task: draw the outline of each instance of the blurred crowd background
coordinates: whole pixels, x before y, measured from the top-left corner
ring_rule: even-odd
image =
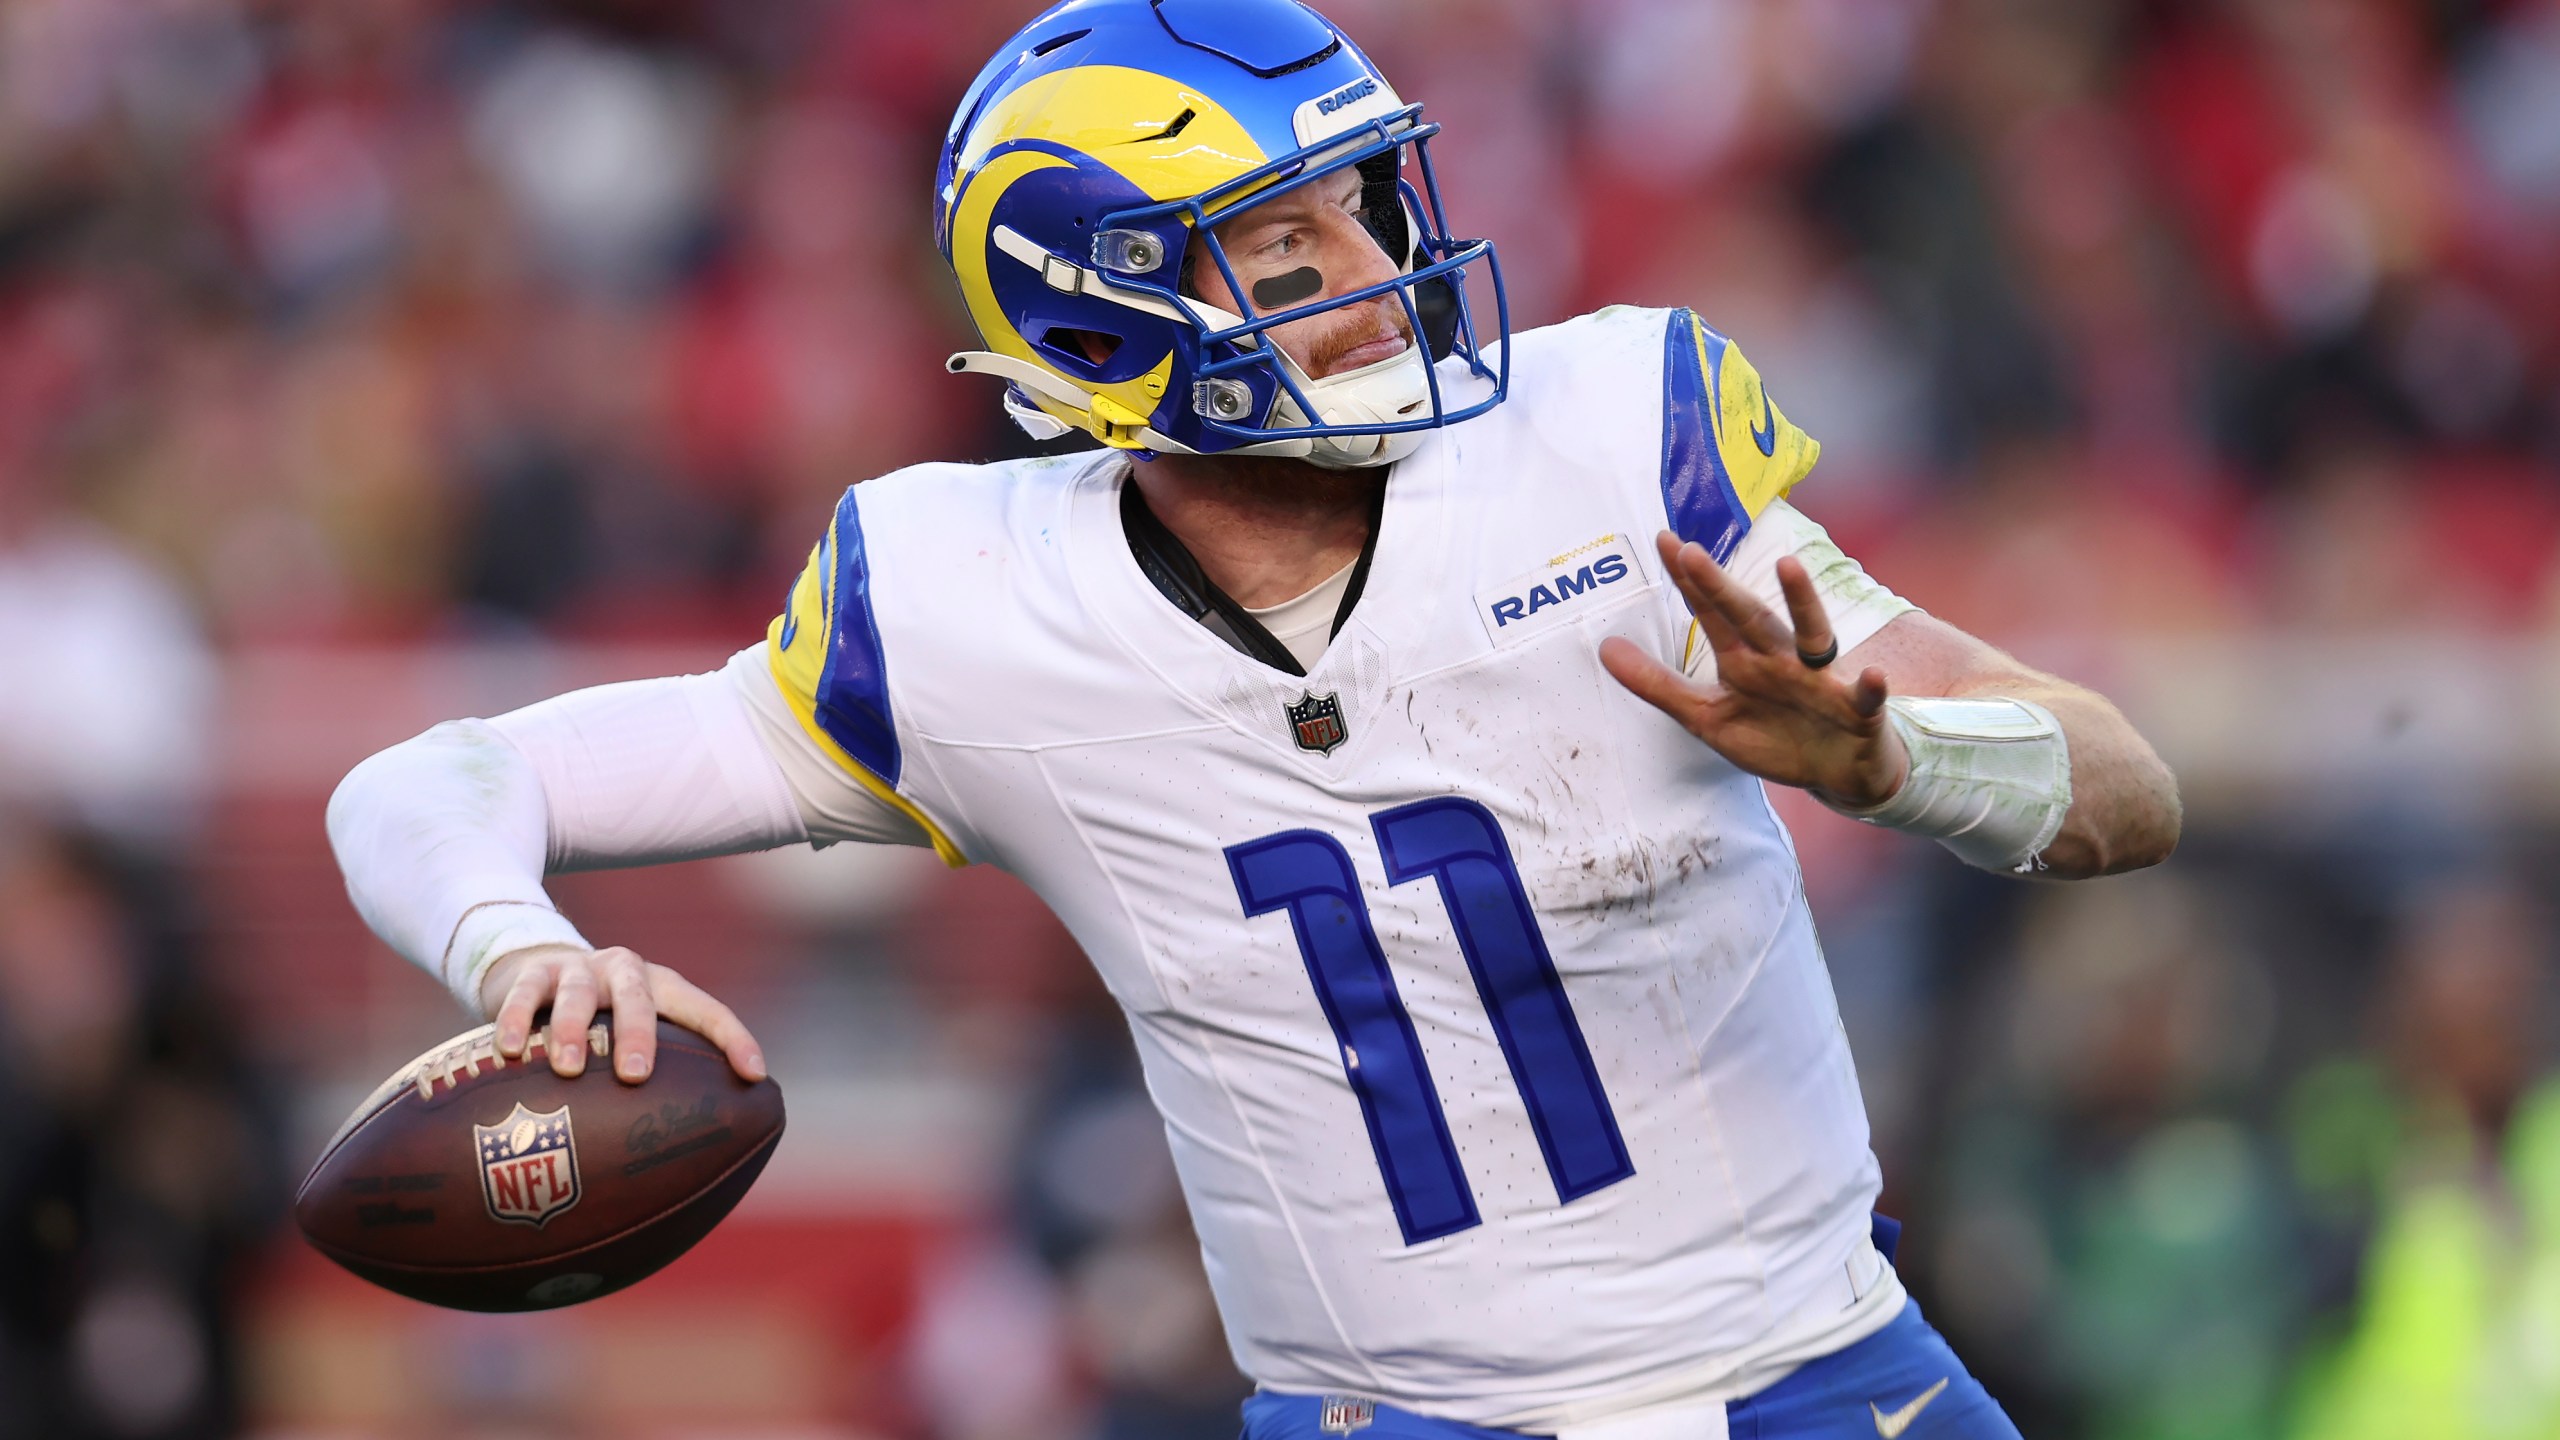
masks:
[[[300,1249],[281,1219],[294,1179],[356,1095],[462,1022],[446,998],[363,935],[327,861],[320,804],[347,765],[445,716],[496,711],[569,685],[708,666],[757,637],[844,484],[913,461],[1021,453],[989,390],[937,363],[970,338],[926,230],[934,150],[967,78],[1031,8],[1011,0],[0,0],[0,1437],[714,1436],[804,1440],[1226,1440],[1239,1394],[1120,1022],[1053,921],[1003,877],[841,847],[561,883],[585,930],[695,973],[763,1031],[793,1100],[792,1136],[750,1203],[694,1256],[629,1295],[540,1319],[443,1315],[374,1294]],[[2183,774],[2190,827],[2166,870],[2072,889],[2002,882],[1782,797],[1798,827],[1917,1295],[2034,1437],[2560,1436],[2560,1106],[2551,1000],[2560,824],[2560,5],[2547,0],[1342,0],[1328,8],[1448,130],[1436,154],[1454,220],[1498,240],[1523,327],[1613,302],[1692,305],[1742,343],[1826,457],[1797,499],[1889,583],[1935,612],[2119,697]]]

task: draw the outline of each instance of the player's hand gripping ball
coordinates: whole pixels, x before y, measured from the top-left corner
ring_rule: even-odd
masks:
[[[474,1311],[528,1311],[572,1304],[623,1289],[675,1260],[725,1217],[760,1174],[784,1130],[784,1101],[774,1081],[741,1079],[716,1047],[687,1029],[659,1020],[655,1074],[643,1085],[620,1084],[603,1065],[566,1079],[542,1061],[542,1031],[535,1030],[523,1061],[504,1061],[488,1025],[456,1037],[398,1071],[360,1105],[327,1146],[296,1198],[296,1221],[315,1248],[365,1279],[414,1299]],[[588,1044],[598,1058],[613,1052],[609,1015],[589,1027]]]

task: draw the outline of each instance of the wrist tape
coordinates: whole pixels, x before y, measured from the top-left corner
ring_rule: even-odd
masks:
[[[2069,754],[2063,730],[2049,709],[2025,700],[1987,698],[1894,698],[1887,701],[1888,719],[1906,744],[1910,769],[1900,789],[1881,805],[1860,811],[1824,802],[1860,822],[1935,838],[1971,866],[2024,873],[2040,867],[2042,853],[2059,831],[2071,802]]]

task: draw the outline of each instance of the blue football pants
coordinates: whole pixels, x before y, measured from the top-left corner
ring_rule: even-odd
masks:
[[[2021,1440],[2017,1428],[1923,1317],[1916,1303],[1909,1303],[1879,1332],[1845,1349],[1804,1364],[1772,1387],[1726,1405],[1726,1427],[1731,1440]],[[1343,1431],[1326,1432],[1321,1423],[1324,1397],[1260,1393],[1244,1403],[1244,1440],[1346,1440]],[[1379,1403],[1370,1418],[1347,1440],[1523,1440],[1514,1433],[1423,1417]]]

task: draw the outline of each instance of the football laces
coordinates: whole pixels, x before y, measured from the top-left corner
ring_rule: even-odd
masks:
[[[422,1101],[432,1101],[439,1080],[449,1089],[458,1089],[466,1078],[477,1078],[484,1063],[493,1071],[503,1069],[509,1061],[496,1047],[494,1027],[488,1027],[424,1055],[413,1065],[409,1078]],[[610,1031],[600,1022],[591,1024],[586,1035],[593,1056],[610,1059],[611,1049]],[[524,1059],[527,1063],[548,1045],[546,1031],[537,1026],[528,1038]]]

